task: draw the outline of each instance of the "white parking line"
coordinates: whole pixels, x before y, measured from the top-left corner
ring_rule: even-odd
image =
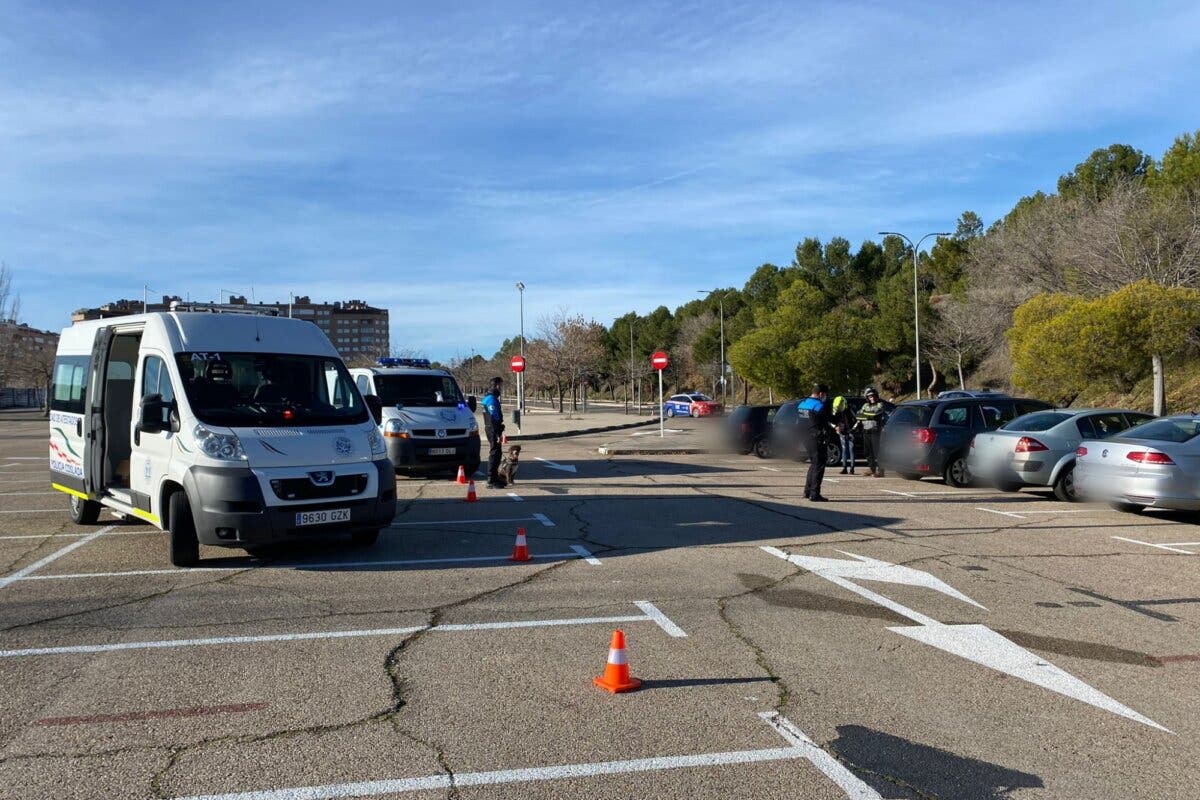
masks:
[[[97,531],[93,532],[55,552],[11,574],[0,579],[0,589],[28,576],[45,566],[64,556],[112,530],[114,526],[107,526]]]
[[[53,513],[59,513],[67,510],[66,506],[52,509],[7,510],[0,511],[0,514],[30,514]]]
[[[0,658],[26,657],[30,656],[83,654],[131,650],[259,643],[390,636],[403,636],[423,630],[434,632],[460,632],[625,623],[632,622],[653,622],[666,630],[662,620],[647,614],[617,616],[530,620],[502,622],[454,624],[374,629],[330,631],[149,641],[143,641],[30,648],[0,651]],[[669,625],[674,625],[664,615],[663,619]]]
[[[415,566],[434,564],[477,563],[510,560],[510,555],[430,558],[426,559],[357,561],[353,562],[283,563],[259,566],[251,565],[232,567],[207,567],[173,568],[84,573],[31,575],[16,580],[63,580],[155,575],[184,575],[197,572],[219,572],[262,571],[270,569],[301,571],[335,571],[339,569],[356,569],[374,567]],[[589,551],[576,545],[571,545],[573,552],[537,554],[530,554],[534,560],[582,558],[590,563],[601,564]]]
[[[61,538],[84,537],[91,535],[88,531],[79,533],[54,533],[38,534],[6,535],[0,536],[0,540],[44,539],[45,538]],[[138,530],[120,531],[113,531],[107,535],[111,537],[116,536],[159,534],[163,533],[161,530],[151,527]]]
[[[595,566],[601,566],[601,561],[597,558],[588,550],[584,547],[580,545],[570,545],[570,548],[577,553],[589,564]]]
[[[20,491],[16,492],[0,492],[0,496],[58,496],[61,494],[56,491],[43,492],[29,491]]]
[[[1015,513],[990,509],[988,508],[978,507],[974,510],[982,511],[1018,519],[1026,519],[1026,517]]]
[[[483,772],[460,772],[422,777],[390,779],[361,782],[197,796],[176,800],[326,800],[480,786],[562,780],[600,776],[805,759],[813,764],[845,791],[850,800],[881,800],[882,797],[809,739],[790,721],[774,712],[759,714],[790,746],[752,750],[731,751],[604,762],[580,763],[543,767]]]
[[[683,638],[687,636],[685,632],[652,603],[648,601],[636,601],[635,604],[651,619],[669,635],[676,638]]]
[[[519,494],[513,493],[508,493],[508,497],[509,497],[516,502],[523,502],[523,498],[518,495]]]
[[[917,497],[916,493],[893,490],[884,489],[880,490],[885,493],[913,498]]]
[[[387,527],[401,527],[405,526],[426,527],[433,527],[447,525],[480,524],[538,521],[548,527],[556,527],[544,514],[534,514],[530,516],[511,518],[470,519],[450,520],[433,520],[418,522],[393,522]]]
[[[1200,542],[1174,542],[1161,544],[1148,542],[1119,536],[1112,536],[1111,538],[1122,541],[1139,544],[1181,554],[1196,555],[1193,551],[1181,549],[1186,546],[1199,546]]]
[[[774,472],[780,472],[782,471],[778,468],[769,467],[765,466],[761,466],[760,469],[761,469]]]

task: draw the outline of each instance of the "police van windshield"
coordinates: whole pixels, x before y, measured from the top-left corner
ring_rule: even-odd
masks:
[[[430,374],[400,374],[398,375],[376,375],[374,379],[376,392],[384,406],[427,407],[445,406],[454,407],[464,402],[461,392],[454,378],[446,375]]]
[[[202,422],[233,427],[249,425],[278,424],[314,426],[359,423],[367,420],[366,407],[347,370],[338,358],[291,354],[211,352],[184,352],[175,355],[185,393],[195,416]]]

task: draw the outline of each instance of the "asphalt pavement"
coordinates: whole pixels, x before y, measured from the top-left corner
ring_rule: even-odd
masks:
[[[804,464],[722,453],[601,455],[598,448],[650,439],[641,429],[525,443],[517,482],[503,491],[480,488],[476,504],[453,481],[400,478],[398,516],[374,548],[353,551],[347,542],[299,547],[256,560],[238,550],[203,548],[200,569],[172,569],[163,532],[104,514],[98,526],[75,527],[47,477],[44,421],[3,419],[0,426],[0,792],[4,798],[227,798],[274,800],[327,797],[518,798],[1195,798],[1200,780],[1199,530],[1194,516],[1121,512],[1058,502],[1046,491],[953,490],[939,482],[828,474],[826,505],[802,499]],[[614,696],[594,686],[617,628],[626,632],[628,665],[642,689]],[[697,442],[718,421],[683,419],[670,424]],[[509,561],[518,527],[526,530],[532,562]]]

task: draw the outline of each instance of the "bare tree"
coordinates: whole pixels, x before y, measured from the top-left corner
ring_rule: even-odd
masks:
[[[604,358],[603,338],[604,328],[594,321],[589,321],[578,315],[572,315],[563,307],[554,312],[541,318],[538,324],[538,338],[545,344],[545,351],[539,354],[545,361],[542,368],[555,389],[560,412],[565,411],[565,395],[568,387],[574,387],[586,374],[599,368]]]
[[[8,265],[0,261],[0,386],[4,386],[13,379],[18,368],[14,345],[20,314],[20,299],[12,285],[12,273]]]
[[[936,360],[956,368],[960,386],[965,390],[964,364],[982,355],[998,339],[998,332],[994,323],[986,316],[979,313],[976,303],[969,296],[962,300],[952,297],[946,298],[936,305],[937,319],[928,336],[930,354]]]

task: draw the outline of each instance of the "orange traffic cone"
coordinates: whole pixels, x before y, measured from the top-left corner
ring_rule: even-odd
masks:
[[[459,465],[456,481],[456,483],[460,485],[467,485],[467,478],[465,474],[465,469],[463,465]]]
[[[618,693],[631,691],[640,687],[641,681],[630,676],[627,658],[623,631],[616,629],[613,633],[604,675],[593,679],[594,684],[613,693]]]
[[[473,479],[469,480],[467,495],[464,502],[475,502],[478,500],[476,492],[475,483]]]
[[[533,560],[528,551],[525,528],[521,527],[517,532],[516,539],[513,552],[510,560],[516,562],[525,562]]]

